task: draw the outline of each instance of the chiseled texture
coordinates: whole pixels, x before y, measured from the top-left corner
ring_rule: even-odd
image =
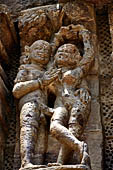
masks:
[[[8,85],[7,87],[8,84],[7,77],[2,67],[1,66],[0,64],[0,158],[1,156],[0,163],[0,168],[1,170],[3,169],[4,159],[4,151],[6,146],[5,143],[6,138],[8,134],[9,126],[8,122],[8,118],[11,114],[11,108],[9,104],[10,99],[9,97],[10,93],[8,89]]]
[[[83,132],[89,116],[90,110],[90,103],[92,107],[91,118],[95,118],[93,124],[92,122],[86,131],[84,132],[91,137],[94,136],[92,132],[96,133],[100,124],[100,119],[98,122],[96,118],[97,113],[99,117],[99,111],[95,113],[94,107],[99,110],[96,104],[99,106],[98,101],[94,104],[95,96],[98,97],[98,88],[96,92],[96,86],[98,87],[98,77],[97,79],[98,70],[98,66],[96,54],[96,30],[94,14],[93,5],[80,1],[71,1],[65,4],[43,6],[25,10],[20,13],[20,17],[18,18],[19,24],[20,42],[21,46],[22,58],[26,60],[29,55],[29,48],[24,46],[28,44],[31,48],[32,43],[39,39],[43,39],[47,41],[51,44],[52,49],[51,58],[49,61],[48,66],[44,65],[44,73],[38,79],[37,74],[38,67],[35,67],[34,77],[35,81],[31,75],[31,79],[29,81],[25,81],[21,79],[21,82],[18,82],[20,86],[28,87],[28,90],[26,87],[27,94],[29,99],[32,99],[31,96],[35,96],[34,92],[34,88],[39,88],[42,92],[46,92],[47,101],[43,108],[43,113],[51,116],[54,112],[51,122],[51,132],[53,131],[52,135],[56,138],[56,132],[58,129],[58,135],[57,139],[62,143],[62,147],[59,154],[58,158],[58,162],[62,164],[65,162],[69,162],[68,158],[70,158],[72,154],[72,150],[70,146],[75,148],[75,152],[81,160],[74,158],[73,164],[76,164],[76,160],[77,162],[89,165],[89,155],[87,149],[87,145],[83,142],[88,140],[83,136]],[[55,140],[51,140],[49,134],[48,151],[46,157],[46,164],[50,159],[52,162],[56,161],[57,154],[58,150],[58,144]],[[93,164],[92,164],[94,169],[100,169],[101,166],[98,162],[96,165],[97,160],[93,159],[97,153],[92,153],[92,146],[90,145],[90,151]],[[97,137],[94,138],[95,147],[97,143],[99,147],[98,151],[101,161],[101,151],[100,144],[102,140],[98,142]],[[23,94],[19,104],[20,109],[26,98]],[[37,152],[34,154],[37,165],[39,163],[38,158]],[[27,74],[22,69],[20,65],[20,78],[22,74]],[[58,127],[63,127],[60,132],[57,127],[56,129],[57,123],[63,125]],[[27,103],[21,112],[25,113],[26,111]],[[34,103],[34,107],[31,102],[30,107],[36,108],[37,103]],[[94,56],[96,63],[95,67],[91,68],[94,63]],[[48,87],[47,79],[51,80]],[[47,108],[46,103],[49,107],[51,104],[53,108]],[[87,143],[91,145],[91,138]],[[60,133],[64,135],[62,139],[61,138]],[[17,94],[21,95],[24,92],[20,91],[22,92]],[[64,128],[67,134],[65,137]],[[54,118],[54,117],[58,119],[58,123]],[[71,145],[69,146],[70,140],[71,138]],[[56,99],[52,99],[51,97],[55,98],[54,97],[55,95]],[[61,109],[57,108],[61,105]],[[32,92],[29,93],[29,88]],[[38,120],[39,124],[42,121]],[[29,71],[33,69],[28,68]],[[39,105],[38,108],[42,109]],[[44,142],[40,145],[43,146]],[[25,47],[25,53],[23,53]],[[29,79],[29,76],[25,77]],[[100,129],[100,135],[101,133],[101,127]],[[39,133],[41,129],[39,129],[38,132]],[[64,149],[66,144],[66,150]],[[61,61],[62,57],[64,59]],[[26,66],[30,64],[27,63]],[[32,82],[34,84],[32,87]],[[59,114],[56,112],[59,111]],[[57,61],[57,57],[59,58]],[[63,105],[64,109],[62,109]],[[28,109],[30,112],[30,108]],[[69,155],[69,157],[65,155]],[[94,48],[93,50],[92,45]],[[33,73],[32,71],[29,72]],[[39,117],[40,119],[40,112]],[[39,149],[40,152],[40,146]]]
[[[79,154],[80,163],[86,165],[90,167],[90,160],[87,148],[87,144],[79,141],[79,138],[83,132],[85,126],[89,115],[90,109],[90,105],[91,97],[88,89],[87,84],[84,78],[87,74],[94,60],[93,51],[90,41],[89,31],[85,29],[82,25],[69,25],[69,26],[61,28],[53,40],[52,47],[52,55],[54,55],[54,58],[51,64],[54,68],[44,73],[44,69],[48,62],[51,50],[50,45],[46,41],[40,40],[36,41],[30,47],[26,46],[25,49],[25,56],[22,56],[20,61],[21,65],[19,71],[15,80],[15,85],[13,89],[13,93],[16,98],[20,98],[19,106],[21,110],[20,117],[20,125],[21,129],[20,134],[21,153],[22,167],[26,167],[32,165],[32,159],[34,152],[35,144],[37,139],[36,132],[39,127],[41,110],[44,110],[44,114],[46,114],[44,109],[50,110],[46,108],[47,101],[46,100],[48,96],[45,95],[44,89],[49,85],[48,89],[51,91],[51,84],[54,84],[54,92],[56,96],[56,99],[53,110],[53,115],[51,121],[50,130],[52,134],[56,138],[62,143],[62,147],[59,154],[58,163],[65,164],[67,158],[70,151],[73,150]],[[65,44],[60,47],[59,48],[60,44],[65,43],[66,39],[71,41],[73,36],[80,38],[80,35],[83,39],[84,47],[84,52],[83,56],[80,56],[80,52],[76,46],[72,44]],[[55,55],[53,54],[57,47],[58,49]],[[61,36],[65,37],[65,41]],[[65,128],[68,126],[70,128]],[[43,159],[41,162],[43,163]]]
[[[43,120],[44,118],[42,128],[47,130],[47,128],[45,128],[46,124],[45,119],[43,114],[44,104],[46,104],[47,103],[45,94],[44,93],[41,88],[41,79],[45,71],[45,67],[49,60],[51,49],[49,43],[43,40],[41,40],[34,42],[30,47],[26,47],[25,55],[27,55],[20,58],[20,62],[21,64],[19,68],[19,71],[15,80],[15,85],[13,89],[13,93],[16,98],[20,99],[19,103],[20,113],[20,128],[21,128],[20,132],[20,136],[21,154],[22,167],[32,164],[32,158],[34,153],[35,145],[37,142],[38,129],[39,127],[41,116]],[[46,131],[43,131],[42,137],[45,141],[45,142],[42,149],[42,156],[39,161],[40,163],[38,164],[43,164],[43,159],[46,149],[47,140],[46,139]]]
[[[0,54],[3,61],[3,62],[8,63],[9,63],[9,58],[11,57],[11,53],[14,52],[14,48],[16,48],[17,43],[18,45],[16,31],[14,25],[14,23],[12,21],[10,12],[8,8],[7,7],[7,6],[0,4]]]
[[[32,8],[34,9],[28,9],[24,11],[21,12],[19,18],[18,17],[19,23],[19,32],[21,40],[21,49],[23,52],[25,44],[26,45],[30,45],[35,41],[39,39],[42,39],[47,41],[50,42],[52,35],[59,30],[62,24],[63,12],[60,7],[57,10],[57,6],[56,4],[54,5],[50,5],[42,7]]]
[[[21,10],[24,10],[28,8],[31,8],[42,5],[52,4],[60,2],[61,3],[65,3],[69,1],[71,2],[75,0],[31,0],[33,1],[29,0],[0,0],[0,3],[5,4],[7,5],[12,12],[13,15],[17,17],[17,16]],[[105,4],[110,3],[113,1],[111,0],[85,0],[85,1],[90,3],[95,4],[102,6]]]
[[[4,4],[7,5],[11,12],[14,19],[17,19],[18,16],[20,11],[23,10],[28,9],[26,8],[31,8],[42,5],[53,4],[57,2],[57,0],[31,0],[33,1],[29,0],[0,0],[0,4]]]
[[[88,153],[87,149],[87,145],[79,141],[79,139],[82,134],[89,116],[90,110],[90,106],[91,98],[86,81],[85,82],[85,77],[89,71],[90,68],[93,63],[94,57],[94,52],[90,42],[89,30],[84,29],[84,27],[80,25],[70,25],[66,27],[61,27],[59,31],[56,35],[52,43],[53,47],[53,54],[54,54],[55,49],[59,48],[58,49],[54,57],[54,62],[56,66],[62,70],[60,79],[56,80],[53,86],[55,89],[56,100],[54,106],[55,110],[51,119],[50,130],[52,134],[62,145],[59,156],[57,162],[65,165],[68,161],[68,157],[69,153],[73,150],[78,153],[80,161],[79,163],[89,165],[90,167],[90,162]],[[71,44],[65,44],[61,46],[59,45],[65,43],[65,41],[73,40],[73,36],[76,40],[77,35],[79,39],[82,35],[84,46],[84,53],[81,57],[79,51],[75,45]],[[78,35],[77,34],[78,31]]]
[[[38,170],[40,167],[40,170],[89,170],[88,167],[87,167],[84,165],[60,165],[62,166],[58,166],[48,167],[46,166],[45,168],[40,166],[35,166],[35,168],[31,167],[30,169],[30,167],[22,169],[24,168],[19,169],[21,170],[34,170],[32,169]]]

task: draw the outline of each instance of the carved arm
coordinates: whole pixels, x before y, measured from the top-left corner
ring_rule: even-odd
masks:
[[[16,96],[14,97],[18,99],[30,92],[31,92],[40,88],[42,89],[46,86],[53,82],[56,78],[58,78],[59,73],[60,75],[61,69],[56,69],[58,70],[54,69],[50,69],[50,71],[46,71],[43,76],[42,78],[38,78],[38,80],[33,80],[22,82],[17,83],[15,84],[12,92],[13,92],[13,95]]]
[[[33,80],[22,82],[16,83],[14,86],[13,91],[12,91],[15,98],[19,99],[20,98],[26,94],[35,90],[39,88],[40,86],[40,80],[39,79],[37,80]]]
[[[69,40],[75,40],[75,42],[77,38],[82,39],[84,46],[84,54],[82,59],[79,64],[79,66],[82,70],[83,72],[83,76],[87,75],[88,72],[94,60],[94,53],[93,48],[91,44],[90,33],[87,29],[85,29],[83,25],[75,25],[71,24],[71,25],[61,27],[58,33],[56,33],[52,43],[51,42],[52,48],[52,54],[54,54],[58,47],[64,43],[66,39]]]

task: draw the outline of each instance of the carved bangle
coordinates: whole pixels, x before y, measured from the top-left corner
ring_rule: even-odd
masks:
[[[84,75],[83,69],[80,67],[79,68],[80,77],[81,79]]]
[[[41,78],[38,78],[38,82],[40,87],[42,87],[42,82]]]

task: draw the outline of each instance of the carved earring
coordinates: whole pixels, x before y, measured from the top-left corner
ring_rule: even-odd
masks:
[[[25,55],[29,57],[30,53],[30,47],[26,45],[25,48]]]

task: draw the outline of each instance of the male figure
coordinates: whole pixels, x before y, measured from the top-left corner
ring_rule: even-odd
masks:
[[[13,89],[13,93],[16,98],[19,99],[20,119],[20,142],[22,167],[33,166],[32,163],[33,156],[36,142],[37,142],[38,128],[39,128],[40,118],[41,112],[43,116],[44,117],[43,113],[49,115],[51,115],[51,111],[47,107],[47,97],[45,93],[44,92],[44,87],[47,85],[57,77],[58,72],[52,71],[51,71],[48,76],[48,72],[45,73],[47,64],[48,64],[51,52],[51,47],[49,43],[45,41],[41,40],[34,42],[30,47],[26,47],[25,55],[21,57],[20,61],[21,65],[19,69],[19,71],[15,80],[15,85]],[[44,145],[42,153],[42,157],[39,163],[39,164],[43,164],[43,161],[47,143],[46,135],[47,136],[46,131],[45,129],[44,139],[43,143]],[[44,118],[44,122],[43,128],[46,129],[46,122]]]

